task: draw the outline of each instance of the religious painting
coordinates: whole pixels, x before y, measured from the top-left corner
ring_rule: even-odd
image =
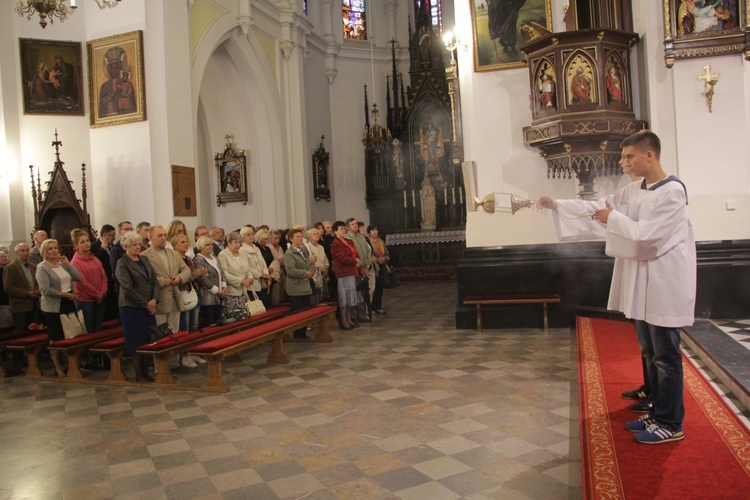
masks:
[[[194,168],[182,166],[172,165],[173,212],[176,217],[188,216],[193,217],[197,216],[195,172]]]
[[[85,109],[83,97],[82,48],[81,43],[73,42],[27,39],[19,38],[20,48],[24,114],[76,115],[84,115]]]
[[[330,153],[326,151],[324,143],[324,136],[321,136],[321,141],[319,146],[315,151],[312,158],[313,166],[314,198],[318,201],[323,198],[330,202],[331,197],[328,182],[328,169],[330,157]]]
[[[231,134],[226,136],[227,143],[223,153],[214,153],[215,164],[217,175],[218,192],[216,198],[217,202],[217,206],[230,202],[242,202],[245,206],[248,202],[246,172],[246,158],[244,149],[237,151],[234,147]]]
[[[566,69],[567,87],[567,105],[598,103],[597,90],[598,86],[596,78],[597,77],[595,67],[590,59],[581,54],[574,56],[568,64]]]
[[[525,41],[521,35],[522,27],[534,24],[540,25],[548,30],[552,31],[551,0],[469,0],[472,19],[472,25],[474,45],[474,57],[475,71],[490,71],[522,67],[526,64],[524,57],[519,48]]]
[[[746,59],[750,60],[750,50],[742,27],[750,24],[750,16],[747,0],[664,0],[665,32],[665,60],[667,67],[671,67],[677,59],[724,55],[744,52]]]
[[[143,53],[143,32],[140,30],[87,42],[89,77],[90,118],[91,127],[100,127],[146,120],[146,110]]]

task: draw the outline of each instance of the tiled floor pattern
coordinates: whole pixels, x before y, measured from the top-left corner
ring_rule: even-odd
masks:
[[[334,344],[288,344],[289,365],[266,365],[267,344],[249,351],[241,362],[224,364],[232,392],[220,394],[32,382],[17,377],[0,381],[0,499],[11,498],[215,498],[362,499],[366,498],[445,499],[498,499],[581,498],[575,333],[567,329],[539,330],[455,330],[456,283],[408,284],[386,292],[384,304],[388,314],[352,332],[333,328]],[[199,383],[205,367],[188,374],[177,374],[187,382]]]
[[[713,323],[730,337],[739,342],[741,345],[750,350],[750,320],[746,319],[736,319],[734,320],[712,320]]]

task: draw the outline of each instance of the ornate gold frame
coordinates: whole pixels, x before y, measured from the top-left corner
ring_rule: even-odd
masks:
[[[729,29],[711,30],[688,34],[679,34],[677,17],[681,0],[665,0],[663,5],[665,36],[665,62],[667,67],[671,68],[676,60],[741,53],[750,61],[750,0],[737,0],[737,17],[734,21],[735,26]]]
[[[139,30],[87,42],[89,81],[90,121],[92,128],[142,121],[146,120],[146,111],[145,88],[143,54],[143,32]],[[116,110],[109,112],[100,110],[103,102],[103,93],[107,84],[118,89],[110,92],[123,95],[130,94],[135,98],[134,109]],[[107,60],[111,60],[113,52],[108,51],[118,51],[121,55],[120,60],[122,65],[121,78],[117,81],[113,81],[108,73]],[[128,80],[123,82],[124,73],[128,73]]]

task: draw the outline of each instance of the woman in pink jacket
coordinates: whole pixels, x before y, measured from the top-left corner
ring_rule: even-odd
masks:
[[[81,280],[74,283],[77,309],[82,310],[86,327],[88,333],[100,331],[106,308],[105,300],[108,289],[108,284],[105,272],[100,260],[90,252],[91,245],[88,233],[81,229],[73,229],[70,235],[76,251],[70,263],[81,273]]]

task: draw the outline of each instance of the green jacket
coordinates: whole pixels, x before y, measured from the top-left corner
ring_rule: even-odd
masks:
[[[290,296],[303,296],[312,294],[312,290],[310,280],[307,276],[307,271],[314,271],[314,266],[297,251],[290,244],[284,255],[284,266],[286,274],[286,293]],[[303,251],[307,251],[303,246]]]
[[[376,275],[379,271],[379,266],[375,263],[371,263],[372,249],[364,236],[358,233],[352,233],[351,231],[347,231],[347,237],[351,239],[358,253],[358,256],[363,266],[366,266],[368,270],[373,265]]]

